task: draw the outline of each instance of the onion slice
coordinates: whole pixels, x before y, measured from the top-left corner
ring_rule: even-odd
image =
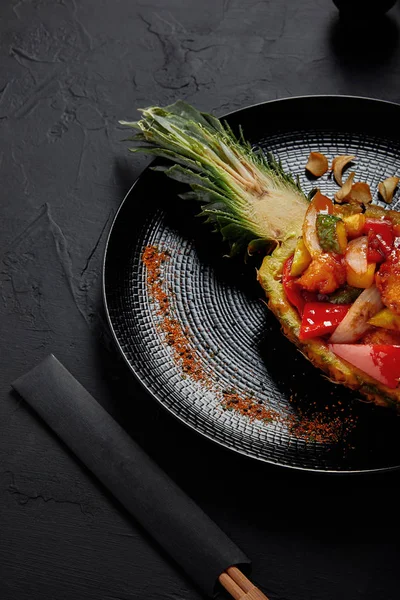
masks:
[[[331,343],[353,343],[359,339],[369,328],[368,320],[383,308],[383,305],[380,294],[376,286],[374,285],[364,290],[354,303],[345,317],[338,326],[332,335],[329,341]]]
[[[303,225],[303,238],[307,249],[313,258],[321,254],[322,252],[317,233],[316,224],[317,215],[321,213],[326,214],[333,214],[333,205],[332,201],[318,190],[311,201],[306,213]]]
[[[350,241],[348,245],[345,256],[345,261],[349,267],[359,275],[366,274],[368,266],[367,260],[368,244],[368,240],[366,236],[363,236]]]

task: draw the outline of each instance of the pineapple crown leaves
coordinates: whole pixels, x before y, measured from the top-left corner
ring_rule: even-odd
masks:
[[[257,240],[266,241],[274,238],[274,232],[265,218],[260,218],[260,208],[270,195],[286,193],[305,199],[298,182],[283,170],[282,165],[270,154],[266,154],[259,148],[254,150],[249,142],[245,140],[241,127],[238,138],[227,123],[223,123],[213,116],[199,111],[182,100],[166,107],[152,107],[141,110],[142,118],[137,122],[119,121],[123,125],[135,129],[137,133],[128,139],[136,145],[130,151],[145,153],[167,159],[169,165],[155,166],[154,170],[165,172],[167,176],[191,187],[191,191],[180,196],[187,199],[200,201],[202,210],[200,215],[213,224],[231,245],[231,254],[239,252],[253,241],[253,247],[263,247]]]

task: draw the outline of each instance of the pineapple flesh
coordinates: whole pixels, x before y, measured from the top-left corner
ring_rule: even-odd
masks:
[[[344,385],[359,392],[377,405],[390,406],[400,410],[400,387],[392,390],[332,353],[322,338],[299,340],[301,319],[297,311],[287,300],[282,283],[283,264],[294,252],[309,203],[298,182],[283,170],[281,165],[274,157],[254,148],[245,140],[242,131],[237,138],[229,126],[211,115],[201,112],[181,101],[166,107],[152,107],[142,110],[142,118],[135,122],[121,121],[120,123],[137,131],[129,140],[135,143],[132,152],[141,152],[167,159],[167,165],[153,167],[174,179],[189,185],[191,190],[181,196],[201,202],[201,214],[220,231],[224,240],[229,242],[232,256],[257,247],[269,248],[272,252],[264,257],[257,277],[268,299],[268,305],[281,324],[283,332],[314,365],[321,370],[335,383]],[[375,206],[369,209],[380,215],[384,209]]]

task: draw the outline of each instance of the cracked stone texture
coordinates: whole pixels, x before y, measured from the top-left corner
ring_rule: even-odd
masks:
[[[398,596],[398,535],[396,474],[356,479],[330,478],[293,473],[255,463],[229,453],[192,434],[166,414],[133,381],[113,348],[102,310],[100,272],[106,236],[117,207],[146,160],[127,156],[117,119],[135,117],[135,107],[183,98],[217,114],[264,100],[302,94],[338,93],[370,96],[400,102],[398,33],[400,9],[397,4],[386,20],[369,31],[359,22],[345,31],[330,0],[204,0],[200,2],[176,0],[10,0],[0,4],[0,169],[1,175],[0,298],[1,324],[0,349],[0,600],[80,600],[199,599],[200,593],[20,400],[10,392],[10,382],[52,351],[168,472],[254,560],[254,579],[272,600],[373,600],[392,600]]]

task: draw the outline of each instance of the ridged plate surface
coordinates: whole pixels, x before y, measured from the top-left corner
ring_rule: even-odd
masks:
[[[161,174],[146,170],[138,179],[123,202],[110,233],[104,265],[104,292],[109,321],[119,347],[131,369],[151,394],[179,419],[216,442],[254,458],[276,464],[310,470],[350,472],[390,469],[400,466],[400,419],[392,412],[362,402],[352,393],[327,381],[282,335],[278,323],[262,301],[263,294],[255,278],[255,265],[225,258],[226,246],[194,216],[198,208],[178,199],[179,187]],[[226,117],[234,129],[242,124],[246,137],[254,144],[274,153],[286,170],[298,176],[306,193],[316,185],[307,177],[304,168],[310,150],[324,152],[330,159],[339,154],[356,154],[356,179],[369,182],[375,198],[378,182],[400,172],[400,143],[397,123],[400,116],[400,106],[372,100],[344,97],[306,97],[276,101],[243,109]],[[177,363],[161,329],[157,303],[150,295],[142,259],[143,249],[150,245],[169,252],[170,258],[162,265],[162,284],[168,291],[173,317],[184,327],[211,385],[204,385],[185,375]],[[310,411],[326,420],[339,420],[350,432],[338,442],[320,442],[297,434],[283,421],[262,422],[222,408],[221,399],[228,389],[242,396],[251,396],[263,407],[269,407],[285,416]],[[325,176],[317,181],[321,191],[331,197],[338,188],[331,178]],[[354,419],[355,427],[348,428],[349,419]]]

